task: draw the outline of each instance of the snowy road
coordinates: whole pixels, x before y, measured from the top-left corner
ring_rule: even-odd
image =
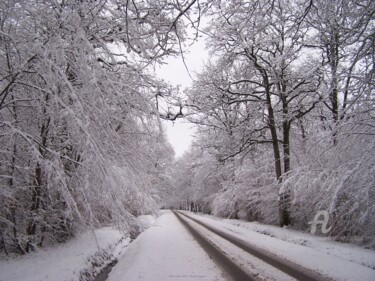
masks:
[[[213,262],[216,258],[212,252],[206,253],[198,243],[172,212],[167,211],[157,219],[154,225],[139,236],[129,247],[109,276],[109,281],[129,281],[144,280],[148,281],[177,280],[231,280],[229,270],[219,261],[219,267]],[[267,231],[260,233],[255,229],[248,229],[206,216],[199,216],[188,213],[193,218],[251,245],[258,247],[261,251],[269,254],[284,264],[290,265],[309,274],[312,273],[312,280],[366,280],[375,280],[375,255],[373,251],[352,247],[329,241],[322,241],[315,237],[302,233],[255,224],[257,228],[266,227]],[[230,262],[236,263],[250,278],[242,279],[237,277],[232,280],[295,280],[285,268],[280,270],[269,264],[269,260],[266,262],[254,256],[199,224],[189,219],[185,219],[190,226],[224,254]],[[297,280],[308,280],[303,277],[297,277]],[[266,234],[272,231],[273,235]],[[248,223],[252,228],[254,224]],[[300,244],[303,239],[304,243]]]
[[[124,255],[113,269],[109,275],[108,281],[166,281],[170,280],[193,281],[219,281],[226,280],[222,272],[187,231],[172,212],[165,212],[156,221],[153,226],[148,229],[144,232],[129,246]]]
[[[375,252],[357,247],[353,245],[339,243],[320,237],[301,232],[253,223],[248,223],[235,220],[223,220],[211,216],[197,215],[187,212],[188,218],[195,219],[191,223],[207,240],[218,248],[250,275],[255,276],[254,280],[307,280],[370,281],[375,280]]]
[[[230,267],[228,273],[233,272],[230,275],[234,281],[250,280],[254,281],[259,280],[292,280],[315,281],[324,281],[329,279],[317,273],[302,267],[296,263],[292,263],[280,258],[272,253],[259,248],[231,234],[216,227],[211,226],[192,216],[181,212],[177,212],[178,217],[183,218],[192,227],[197,230],[206,242],[213,245],[217,249],[226,256],[226,263],[232,263],[237,266],[238,270],[243,272],[243,276],[236,276],[236,272]],[[263,268],[259,271],[259,263]],[[256,262],[258,265],[258,269],[256,269]],[[224,268],[227,266],[224,263]]]

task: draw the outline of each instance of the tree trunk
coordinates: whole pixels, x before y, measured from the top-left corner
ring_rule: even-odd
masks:
[[[33,246],[33,241],[36,241],[35,237],[37,228],[37,219],[33,216],[37,216],[41,205],[42,205],[42,201],[43,183],[42,177],[43,177],[41,164],[39,163],[36,164],[34,179],[34,187],[32,193],[32,201],[31,212],[32,216],[29,222],[27,229],[27,234],[29,237],[29,241],[26,250],[28,253]],[[39,146],[39,153],[41,158],[45,158],[46,154],[45,149],[47,144],[48,134],[51,118],[47,118],[47,120],[42,124],[40,133],[41,137],[41,143]],[[44,109],[44,115],[47,115],[46,106]],[[46,104],[48,101],[49,97],[50,96],[46,95]],[[40,241],[43,241],[45,239],[41,237]]]
[[[279,194],[279,222],[280,226],[285,226],[290,225],[291,221],[290,213],[289,211],[290,195],[288,190],[285,190]],[[288,120],[284,120],[283,123],[283,150],[284,170],[283,177],[287,176],[287,175],[290,170],[290,123]]]
[[[280,149],[279,144],[279,140],[277,135],[277,131],[275,119],[272,102],[271,95],[271,86],[267,72],[262,66],[258,63],[257,58],[252,49],[245,48],[245,52],[246,56],[252,61],[256,69],[258,70],[262,77],[262,84],[264,85],[266,98],[266,103],[268,114],[268,126],[270,130],[272,140],[272,144],[274,157],[274,161],[276,177],[278,184],[281,184],[282,180],[282,165]],[[289,214],[287,210],[281,202],[284,200],[279,198],[279,222],[280,226],[284,226],[285,224],[289,222]]]
[[[281,182],[282,172],[281,163],[280,150],[278,140],[277,131],[276,127],[274,114],[271,97],[270,84],[268,80],[268,76],[265,70],[259,66],[257,68],[259,69],[262,74],[263,78],[263,83],[265,87],[266,96],[266,100],[268,115],[268,126],[270,130],[272,141],[273,150],[276,176],[278,182]]]
[[[338,89],[338,79],[337,75],[339,60],[339,34],[335,27],[333,28],[330,40],[328,47],[328,55],[329,63],[331,70],[332,79],[331,82],[331,90],[329,95],[332,114],[334,124],[333,125],[333,144],[336,145],[337,143],[337,123],[339,119],[339,112]]]
[[[277,182],[281,185],[283,175],[282,170],[280,150],[275,121],[274,116],[273,108],[271,102],[271,97],[268,91],[267,98],[268,113],[269,115],[268,119],[270,131],[271,132],[273,149],[275,162],[275,167]],[[290,215],[287,206],[288,206],[289,196],[286,192],[282,194],[279,194],[279,224],[281,227],[290,224]],[[289,156],[290,152],[289,145],[289,126],[288,122],[284,122],[283,127],[284,131],[284,140],[283,144],[284,154],[284,173],[289,171],[290,167],[290,160]]]
[[[290,125],[291,121],[289,119],[289,113],[288,102],[286,92],[287,87],[285,82],[281,81],[278,86],[281,102],[282,100],[282,106],[283,120],[282,124],[283,136],[283,163],[284,169],[282,177],[286,177],[290,170]],[[279,192],[279,222],[280,226],[285,226],[290,224],[291,222],[289,208],[289,201],[290,195],[288,189],[283,191]]]

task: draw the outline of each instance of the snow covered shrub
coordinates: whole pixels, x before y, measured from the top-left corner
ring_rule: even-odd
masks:
[[[284,184],[292,193],[291,206],[291,211],[294,227],[305,230],[309,229],[308,222],[313,219],[317,211],[326,210],[330,214],[328,226],[332,228],[328,235],[342,241],[349,241],[375,248],[375,220],[374,222],[375,211],[375,142],[369,130],[369,126],[353,118],[349,124],[342,125],[341,130],[342,136],[337,138],[337,144],[333,145],[324,139],[310,144],[303,165],[292,170]]]
[[[277,185],[274,178],[272,166],[272,158],[266,156],[266,153],[257,153],[253,152],[243,159],[236,159],[224,165],[222,169],[227,171],[220,174],[225,176],[223,181],[218,177],[220,184],[225,187],[210,196],[213,198],[212,205],[212,213],[221,217],[241,219],[251,221],[256,221],[273,224],[277,224],[278,218],[277,214],[278,210],[277,198],[278,192]]]
[[[272,158],[263,153],[259,154],[253,153],[244,159],[242,164],[236,169],[236,192],[239,202],[239,210],[238,218],[250,221],[257,221],[272,224],[277,224],[278,220],[278,206],[277,202],[278,190],[277,185],[274,178],[272,166]]]
[[[237,214],[239,210],[238,207],[238,200],[234,188],[230,188],[233,186],[228,186],[225,188],[215,196],[215,198],[212,204],[212,214],[222,217],[227,218],[237,219],[238,218]]]

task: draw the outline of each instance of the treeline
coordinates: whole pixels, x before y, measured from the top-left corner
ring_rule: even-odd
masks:
[[[258,0],[254,1],[222,1],[212,2],[205,12],[209,20],[205,32],[212,57],[194,84],[187,92],[186,104],[189,109],[188,119],[197,125],[198,130],[196,142],[189,153],[179,160],[173,173],[176,180],[176,197],[170,200],[170,204],[178,207],[185,202],[192,202],[201,210],[221,216],[251,220],[308,230],[308,224],[319,210],[326,210],[330,214],[331,236],[344,240],[349,240],[375,247],[375,147],[374,38],[375,30],[374,21],[375,1],[327,1]]]
[[[154,78],[151,67],[165,56],[178,53],[178,47],[184,39],[180,17],[189,13],[187,4],[178,6],[172,1],[118,1],[114,0],[84,1],[63,1],[5,0],[0,2],[0,201],[0,251],[26,253],[46,244],[65,241],[83,228],[114,224],[130,231],[134,216],[155,212],[159,198],[157,186],[162,185],[165,164],[173,160],[173,151],[167,142],[160,126],[160,118],[170,118],[170,112],[162,112],[157,106],[157,101],[168,95],[171,90],[165,83]]]

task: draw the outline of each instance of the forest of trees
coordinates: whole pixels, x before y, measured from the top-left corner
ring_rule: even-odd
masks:
[[[205,12],[209,20],[204,32],[207,37],[211,58],[190,89],[186,91],[187,118],[198,126],[196,140],[191,150],[177,162],[178,169],[172,171],[177,195],[169,201],[172,206],[193,208],[224,217],[237,218],[309,230],[308,222],[312,220],[317,211],[326,210],[330,214],[331,236],[344,241],[352,241],[375,248],[375,108],[374,81],[375,1],[323,0],[300,1],[290,0],[260,1],[213,1]]]
[[[188,18],[191,3],[177,4],[171,0],[153,1],[127,1],[107,0],[89,1],[67,0],[0,0],[0,223],[0,250],[8,253],[13,252],[26,253],[45,244],[66,241],[82,228],[116,224],[125,229],[131,230],[135,215],[157,212],[159,199],[158,186],[162,184],[165,164],[173,161],[174,153],[160,125],[160,118],[172,118],[168,112],[158,112],[156,98],[161,99],[172,90],[166,83],[155,78],[152,68],[166,56],[179,54],[181,42],[185,39],[184,27],[180,18]]]
[[[90,1],[68,0],[5,0],[0,3],[0,251],[26,253],[47,244],[66,241],[85,228],[113,224],[133,232],[135,215],[155,213],[161,204],[177,208],[187,205],[205,212],[225,217],[238,218],[307,230],[309,222],[318,210],[326,210],[330,213],[331,235],[342,240],[350,240],[375,248],[375,107],[374,82],[375,2],[368,0],[257,0],[251,1],[189,0],[104,0]],[[191,87],[182,93],[155,76],[155,68],[167,56],[181,56],[187,47],[200,33],[207,38],[210,59]],[[163,132],[162,119],[173,120],[182,117],[197,125],[196,140],[190,151],[174,162],[174,153]],[[201,31],[200,24],[204,17],[206,25]]]

